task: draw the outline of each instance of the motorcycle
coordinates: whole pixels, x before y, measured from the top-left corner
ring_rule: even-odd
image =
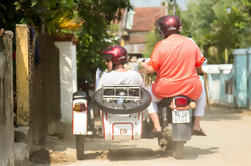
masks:
[[[103,138],[108,141],[125,140],[136,140],[144,138],[145,135],[149,135],[151,132],[151,126],[149,129],[150,122],[148,118],[144,113],[146,108],[150,105],[151,99],[150,93],[143,88],[135,85],[115,85],[111,86],[104,86],[94,93],[94,100],[97,105],[102,111],[102,128]],[[192,125],[193,120],[192,117],[193,110],[188,104],[192,101],[185,96],[176,96],[172,98],[165,98],[158,104],[159,108],[159,112],[160,122],[163,130],[159,136],[158,134],[158,142],[160,147],[173,152],[173,156],[178,159],[183,158],[184,143],[191,139]],[[84,159],[84,138],[88,135],[92,135],[93,131],[88,131],[88,106],[85,92],[77,92],[73,94],[73,120],[72,125],[73,134],[76,135],[76,152],[78,160]]]
[[[177,159],[181,159],[183,156],[184,149],[184,145],[187,141],[191,139],[192,134],[193,114],[193,109],[190,107],[193,107],[194,103],[192,100],[185,96],[174,96],[176,97],[169,98],[165,98],[159,103],[158,103],[160,122],[162,128],[162,132],[158,139],[159,146],[163,148],[172,152],[173,157]]]

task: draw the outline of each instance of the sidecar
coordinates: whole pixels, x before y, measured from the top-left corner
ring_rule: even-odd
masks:
[[[115,85],[111,86],[104,86],[98,90],[94,94],[94,100],[96,104],[101,111],[102,115],[101,121],[102,127],[102,134],[105,140],[109,141],[120,140],[137,140],[142,138],[143,132],[144,110],[150,105],[151,101],[151,96],[149,92],[145,89],[136,85]],[[92,132],[88,130],[88,116],[87,101],[84,93],[75,93],[73,96],[73,134],[76,135],[76,141],[77,159],[84,159],[84,137]]]
[[[102,127],[104,139],[109,141],[116,140],[136,140],[142,138],[143,120],[143,112],[149,105],[151,101],[151,97],[148,91],[141,87],[137,86],[129,85],[131,86],[125,85],[115,85],[113,86],[105,86],[97,91],[96,91],[94,95],[94,99],[97,105],[102,111]]]

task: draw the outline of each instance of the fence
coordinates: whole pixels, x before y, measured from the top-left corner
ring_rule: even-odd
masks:
[[[251,109],[251,75],[251,48],[245,49],[235,49],[233,53],[235,57],[234,58],[234,65],[208,65],[204,67],[205,70],[208,74],[209,93],[210,103],[214,103],[221,104],[233,107],[244,108]]]

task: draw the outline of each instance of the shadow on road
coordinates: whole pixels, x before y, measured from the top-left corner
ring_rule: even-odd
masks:
[[[217,106],[213,105],[208,108],[206,108],[206,112],[204,117],[203,118],[204,120],[211,121],[228,120],[237,120],[241,119],[241,114],[242,114],[247,111],[240,109],[230,108],[222,106]]]
[[[121,144],[126,141],[115,141],[109,142],[111,141],[105,141],[104,138],[87,138],[85,143],[85,150],[88,151],[103,151],[109,149],[116,149],[120,148],[118,149],[129,148],[136,148],[136,144]]]
[[[151,149],[143,148],[128,148],[126,149],[122,149],[110,150],[106,152],[92,153],[86,154],[85,159],[88,160],[101,158],[110,160],[111,161],[120,161],[139,160],[149,160],[161,158],[165,158],[172,157],[172,153],[170,151],[158,150],[155,151]],[[184,148],[184,158],[181,160],[192,160],[196,159],[200,156],[202,155],[206,155],[216,153],[218,153],[218,147],[216,147],[204,148],[204,149],[188,146]]]
[[[107,150],[99,152],[93,153],[86,153],[85,156],[85,160],[102,159],[107,159],[111,161],[115,161],[132,160],[148,160],[158,158],[159,154],[151,149],[143,148],[129,148],[125,149]]]
[[[128,148],[130,149],[126,149],[114,150],[108,152],[107,158],[112,161],[127,160],[146,160],[153,159],[157,158],[157,153],[151,149],[143,148]]]
[[[192,160],[197,158],[202,155],[206,155],[216,153],[218,153],[218,147],[214,147],[204,148],[203,149],[189,146],[186,146],[184,152],[184,158],[182,159],[188,160]]]

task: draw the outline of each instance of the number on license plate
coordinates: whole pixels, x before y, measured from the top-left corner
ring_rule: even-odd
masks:
[[[172,119],[173,123],[190,123],[190,111],[188,110],[173,110],[172,113]]]

